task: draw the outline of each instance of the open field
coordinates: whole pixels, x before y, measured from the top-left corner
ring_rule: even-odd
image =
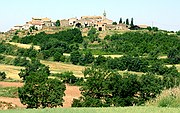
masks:
[[[23,67],[16,66],[8,65],[0,64],[0,71],[5,72],[7,76],[7,78],[11,78],[17,80],[21,80],[19,76],[18,77],[18,73],[19,73],[22,68],[23,70]]]
[[[59,73],[67,71],[72,71],[76,77],[83,77],[83,73],[81,72],[86,68],[83,66],[79,66],[71,64],[67,64],[58,62],[47,61],[41,60],[41,64],[42,63],[50,67],[51,74],[52,73]]]
[[[9,44],[14,45],[21,48],[28,49],[33,45],[28,44],[24,44],[12,42],[8,42]],[[34,45],[34,49],[37,50],[41,49],[40,48],[39,46]]]
[[[180,109],[172,108],[166,108],[150,107],[116,107],[118,108],[114,107],[110,107],[112,108],[67,108],[69,109],[65,108],[61,108],[49,109],[31,109],[27,110],[29,109],[23,110],[8,110],[1,112],[4,113],[179,113],[180,111]]]

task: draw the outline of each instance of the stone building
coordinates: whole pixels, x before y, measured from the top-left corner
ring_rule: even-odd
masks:
[[[65,27],[69,26],[69,21],[65,19],[61,20],[60,21],[60,26]]]

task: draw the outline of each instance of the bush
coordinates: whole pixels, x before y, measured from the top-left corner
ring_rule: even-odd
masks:
[[[0,72],[0,79],[1,81],[5,79],[6,79],[6,73],[4,72]]]
[[[172,107],[173,102],[174,104],[175,98],[176,97],[170,96],[163,98],[159,101],[158,107]]]
[[[13,65],[18,66],[27,66],[29,62],[29,60],[28,60],[24,57],[18,57],[14,59]]]
[[[73,74],[73,72],[64,72],[60,74],[53,74],[51,75],[59,78],[57,79],[59,79],[64,83],[66,83],[74,85],[83,85],[84,79],[82,78],[75,77]]]
[[[44,108],[48,107],[52,108],[54,107],[63,106],[63,96],[65,95],[64,92],[66,88],[64,84],[60,81],[56,79],[48,79],[48,77],[44,76],[43,73],[34,73],[32,74],[25,79],[27,79],[24,86],[20,88],[18,88],[18,92],[19,96],[20,99],[22,104],[27,105],[27,108]]]

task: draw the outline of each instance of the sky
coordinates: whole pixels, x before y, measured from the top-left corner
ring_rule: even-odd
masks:
[[[134,18],[134,24],[144,24],[152,26],[155,26],[161,29],[172,31],[179,31],[180,29],[180,0],[87,0],[33,0],[1,0],[0,5],[0,32],[4,32],[10,30],[10,28],[14,26],[15,25],[22,25],[26,23],[24,22],[30,21],[32,17],[48,17],[52,19],[52,20],[63,19],[67,19],[73,17],[75,17],[80,18],[81,16],[96,15],[102,15],[104,11],[105,10],[107,14],[107,18],[118,22],[121,16],[122,17],[124,21],[126,18],[132,19],[130,18]]]

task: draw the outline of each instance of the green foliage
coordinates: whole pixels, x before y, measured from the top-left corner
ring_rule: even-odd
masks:
[[[18,88],[14,87],[0,87],[0,96],[3,97],[17,98],[18,96]]]
[[[82,54],[78,51],[73,51],[70,55],[70,60],[74,65],[75,63],[75,65],[79,63],[79,60]]]
[[[59,79],[64,83],[75,85],[83,85],[84,79],[82,78],[78,78],[73,75],[73,72],[64,72],[60,74],[52,74],[51,76],[59,77],[57,78]]]
[[[161,79],[156,77],[155,75],[151,74],[147,73],[149,74],[146,74],[141,76],[139,82],[140,80],[140,92],[139,96],[140,102],[137,104],[142,104],[146,102],[146,101],[156,97],[158,93],[159,95],[163,89],[164,88],[162,84],[162,80]]]
[[[176,104],[175,106],[173,105],[176,100],[176,97],[175,97],[171,95],[170,96],[163,98],[159,101],[159,103],[158,107],[178,107],[180,105]]]
[[[82,93],[80,94],[84,95],[78,99],[74,99],[72,106],[75,107],[99,107],[122,106],[126,106],[141,105],[145,103],[145,101],[149,100],[156,97],[156,95],[160,93],[163,88],[162,85],[162,81],[154,75],[149,74],[140,76],[140,77],[134,74],[128,74],[128,73],[122,76],[117,72],[115,71],[110,70],[97,67],[93,67],[91,68],[87,68],[84,72],[84,76],[86,80],[84,84],[81,89]]]
[[[24,86],[20,88],[18,88],[18,93],[20,100],[22,104],[27,105],[27,108],[39,108],[54,107],[63,106],[63,96],[65,95],[64,92],[66,88],[64,84],[59,80],[55,79],[48,79],[48,77],[50,74],[50,72],[49,67],[46,66],[40,63],[41,62],[35,59],[31,59],[31,61],[26,67],[25,65],[25,69],[20,71],[19,75],[25,82]]]
[[[126,25],[129,25],[129,19],[126,19]]]
[[[113,22],[112,25],[117,25],[117,22]]]
[[[31,59],[30,63],[27,63],[29,64],[25,66],[25,69],[21,69],[21,72],[17,75],[21,76],[19,77],[23,79],[23,81],[26,81],[26,77],[30,76],[32,73],[36,72],[43,73],[43,75],[48,77],[50,74],[49,67],[44,65],[40,63],[40,61],[35,59]]]
[[[3,54],[14,55],[17,47],[10,44],[9,44],[2,42],[0,44],[0,53]]]
[[[97,28],[91,28],[88,33],[88,36],[95,35],[97,30],[95,29]]]
[[[0,72],[0,81],[4,81],[2,80],[6,79],[6,73],[4,72]]]
[[[55,24],[55,26],[58,26],[56,27],[60,26],[60,20],[57,20]]]
[[[84,40],[82,44],[85,50],[86,48],[87,50],[88,45],[88,41]]]
[[[14,59],[13,65],[18,66],[27,66],[29,62],[29,60],[28,60],[24,57],[19,57],[18,55],[18,57]]]
[[[36,58],[38,53],[38,51],[33,48],[35,47],[31,46],[29,49],[19,48],[18,49],[16,53],[16,55],[21,56],[33,58]]]
[[[131,20],[130,26],[134,26],[134,19],[132,17]]]
[[[20,88],[18,88],[18,92],[19,96],[20,99],[22,104],[27,105],[27,108],[40,108],[51,107],[63,106],[63,98],[65,89],[66,89],[64,84],[60,81],[56,79],[48,79],[48,78],[44,73],[38,72],[33,72],[35,73],[30,73],[32,74],[25,79],[27,79],[24,86]]]
[[[178,49],[180,44],[180,40],[177,36],[173,35],[169,35],[164,33],[156,33],[132,32],[126,32],[128,33],[120,34],[115,34],[111,36],[106,37],[105,40],[107,40],[107,43],[104,43],[102,49],[107,52],[119,53],[119,52],[127,54],[131,54],[135,53],[141,56],[142,56],[145,54],[149,54],[154,51],[156,51],[156,54],[168,54],[171,49],[172,48],[176,48]]]
[[[168,59],[171,64],[179,64],[180,62],[180,45],[178,48],[174,48],[170,49],[170,50],[168,54]]]
[[[122,21],[122,17],[121,19],[120,17],[119,24],[124,23]]]
[[[175,33],[178,35],[180,35],[180,30]]]

